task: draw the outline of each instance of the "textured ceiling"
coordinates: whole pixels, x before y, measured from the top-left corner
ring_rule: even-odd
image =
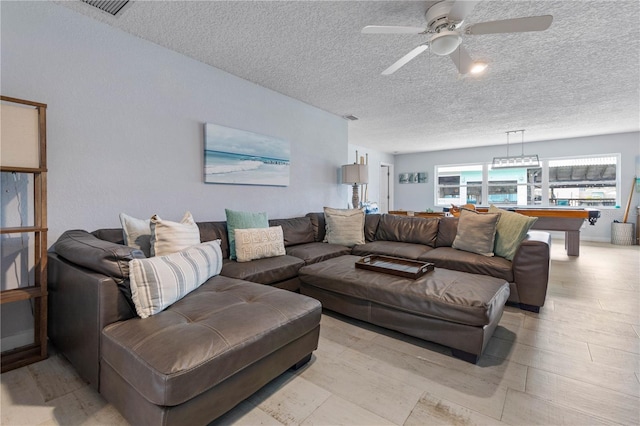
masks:
[[[340,116],[351,113],[360,119],[349,123],[349,142],[383,152],[405,153],[506,143],[506,130],[525,129],[525,142],[640,130],[640,1],[481,1],[466,19],[465,24],[550,13],[555,18],[549,30],[542,32],[473,36],[463,35],[463,43],[474,60],[482,59],[490,64],[483,76],[460,78],[451,60],[426,52],[389,77],[379,73],[427,38],[420,35],[360,34],[365,25],[394,25],[425,26],[424,13],[433,2],[379,1],[263,1],[159,2],[135,1],[115,18],[80,2],[64,2],[60,4],[134,35]]]

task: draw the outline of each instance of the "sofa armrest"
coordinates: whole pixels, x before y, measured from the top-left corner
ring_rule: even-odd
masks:
[[[72,263],[51,252],[48,255],[48,323],[49,337],[55,347],[71,362],[82,378],[98,389],[99,381],[100,341],[102,329],[107,325],[117,321],[129,319],[136,316],[114,279],[103,274],[95,272]]]
[[[517,288],[519,303],[539,307],[544,305],[549,277],[550,261],[551,233],[539,231],[530,231],[527,236],[520,245],[515,255],[512,263],[515,283]]]

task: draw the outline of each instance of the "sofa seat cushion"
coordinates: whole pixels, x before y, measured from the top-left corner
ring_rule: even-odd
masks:
[[[286,249],[287,254],[304,260],[305,264],[311,264],[351,253],[351,249],[345,246],[334,244],[319,242],[311,242],[313,243],[304,244],[288,247]]]
[[[355,256],[343,256],[323,262],[306,266],[300,270],[301,289],[303,293],[312,287],[336,294],[347,296],[367,302],[371,302],[422,317],[430,317],[462,324],[481,327],[491,323],[502,314],[502,309],[509,295],[509,285],[503,280],[492,277],[465,273],[438,268],[415,280],[388,274],[355,268],[355,263],[359,258]]]
[[[304,261],[296,257],[286,255],[276,257],[259,259],[240,263],[226,258],[222,268],[221,275],[232,278],[235,278],[262,284],[272,284],[296,277],[300,268],[304,265]]]
[[[514,282],[512,266],[512,262],[506,259],[498,257],[489,257],[448,247],[440,247],[420,255],[418,260],[431,262],[435,264],[436,268],[444,268],[459,271],[490,276],[503,279],[509,282]]]
[[[320,324],[321,304],[314,299],[287,291],[220,276],[216,276],[163,312],[145,319],[138,318],[111,324],[102,331],[102,361],[106,363],[125,379],[148,401],[160,406],[174,406],[189,400],[314,329]]]
[[[357,256],[376,255],[384,255],[414,260],[427,253],[433,250],[431,247],[425,245],[393,241],[375,241],[355,246],[352,250],[352,254]]]

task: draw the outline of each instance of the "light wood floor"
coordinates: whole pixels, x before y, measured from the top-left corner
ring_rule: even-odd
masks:
[[[566,256],[562,241],[553,241],[551,278],[546,304],[539,315],[508,307],[479,365],[472,365],[451,357],[449,349],[330,313],[323,315],[319,347],[308,366],[294,373],[287,372],[218,420],[215,424],[258,424],[465,425],[473,424],[560,425],[640,424],[640,248],[583,242],[579,259]],[[48,360],[1,375],[1,425],[36,424],[127,424],[117,411],[80,380],[67,362],[55,352]]]

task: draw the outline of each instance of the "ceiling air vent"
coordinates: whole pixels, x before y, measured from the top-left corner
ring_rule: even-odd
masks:
[[[348,115],[343,115],[342,117],[347,120],[354,121],[358,120],[358,117],[355,116],[351,114],[346,114]]]
[[[83,2],[99,9],[114,16],[116,16],[129,2],[129,0],[123,1],[114,1],[86,0],[80,0]]]

